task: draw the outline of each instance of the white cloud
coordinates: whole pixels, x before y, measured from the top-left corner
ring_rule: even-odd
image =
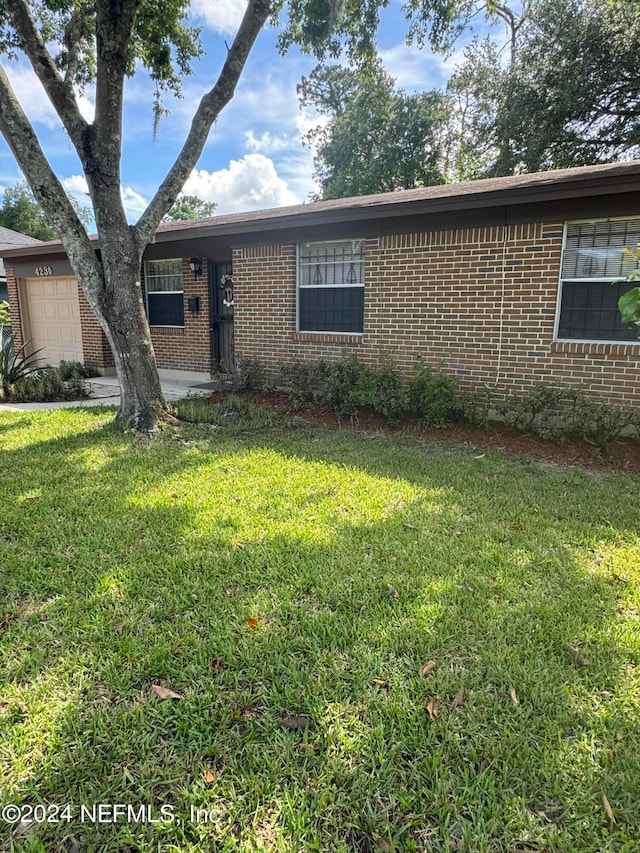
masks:
[[[436,88],[444,88],[453,70],[462,60],[463,48],[453,51],[451,55],[435,54],[426,48],[421,49],[415,45],[408,45],[404,42],[383,50],[380,53],[384,67],[396,81],[399,87],[411,91],[421,91]]]
[[[37,77],[30,67],[22,63],[8,63],[5,67],[11,84],[20,103],[31,121],[43,124],[49,128],[59,128],[61,123],[45,91]],[[76,98],[80,112],[87,121],[92,121],[94,117],[94,104],[89,96],[93,96],[93,88],[89,87],[83,95],[78,94]]]
[[[196,21],[200,21],[207,27],[218,33],[226,35],[235,33],[243,17],[247,4],[246,0],[192,0],[190,10],[191,14]]]
[[[230,213],[295,204],[298,200],[286,183],[278,174],[272,160],[262,154],[252,153],[246,155],[240,160],[232,160],[228,168],[209,173],[206,169],[194,170],[184,186],[184,193],[197,195],[205,200],[217,203],[216,213]]]
[[[275,154],[299,146],[299,140],[287,133],[281,135],[273,134],[269,131],[265,131],[258,136],[251,129],[245,132],[245,148],[252,153]]]
[[[121,195],[125,210],[129,218],[136,219],[143,213],[149,203],[142,195],[132,188],[128,186],[121,188]],[[71,195],[77,198],[84,205],[90,203],[87,180],[82,175],[73,175],[67,178],[61,178],[62,185]]]

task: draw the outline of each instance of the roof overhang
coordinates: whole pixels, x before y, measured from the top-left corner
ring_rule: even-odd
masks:
[[[372,220],[394,220],[400,222],[407,218],[513,206],[522,206],[581,198],[636,193],[640,194],[640,161],[513,176],[344,199],[331,200],[246,213],[215,216],[209,219],[172,223],[163,223],[155,234],[154,243],[160,244],[215,237],[247,237],[253,234],[263,237],[267,233],[344,223],[365,222]],[[5,259],[56,256],[65,254],[62,244],[56,241],[30,246],[16,247],[1,253]],[[99,249],[98,239],[92,236],[92,244]]]

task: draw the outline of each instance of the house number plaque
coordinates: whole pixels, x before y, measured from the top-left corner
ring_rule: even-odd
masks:
[[[34,268],[34,272],[35,276],[53,276],[53,268],[50,266],[39,266]]]

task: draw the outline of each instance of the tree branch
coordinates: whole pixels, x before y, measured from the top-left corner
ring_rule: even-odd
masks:
[[[201,154],[212,126],[222,110],[232,98],[237,84],[254,42],[271,13],[270,0],[250,0],[243,18],[214,87],[204,95],[194,116],[188,136],[176,160],[134,229],[135,236],[140,246],[144,247],[151,239],[161,219],[172,205],[197,162]]]
[[[83,269],[83,284],[90,302],[98,300],[103,282],[101,267],[87,234],[63,187],[48,162],[29,121],[15,95],[4,69],[0,65],[0,129],[27,179],[36,199],[41,205],[60,237],[74,270]]]
[[[7,6],[9,11],[11,22],[20,40],[22,48],[29,59],[35,73],[42,84],[50,100],[57,112],[78,153],[82,157],[81,153],[84,134],[88,126],[80,112],[71,86],[66,85],[59,73],[51,56],[46,47],[26,0],[13,0]]]

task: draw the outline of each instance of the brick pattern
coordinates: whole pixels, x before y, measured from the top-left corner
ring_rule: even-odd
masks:
[[[184,328],[151,327],[151,337],[159,368],[201,372],[209,372],[211,368],[211,356],[209,314],[209,264],[206,258],[202,259],[203,275],[196,278],[190,268],[188,258],[183,258],[182,263],[184,298]],[[200,297],[200,311],[196,314],[188,310],[188,297]]]
[[[114,368],[115,364],[109,343],[93,312],[81,287],[79,285],[78,290],[84,361],[89,364],[93,364],[102,369],[109,369]]]
[[[296,334],[296,246],[256,247],[234,251],[234,277],[236,284],[235,341],[238,356],[259,358],[268,370],[296,358],[338,357],[344,349],[355,351],[364,362],[376,363],[382,353],[389,353],[404,372],[408,373],[417,356],[456,375],[464,387],[492,386],[499,394],[509,391],[522,392],[537,382],[561,381],[581,385],[588,391],[617,402],[640,405],[640,345],[553,343],[553,336],[561,255],[563,223],[554,222],[393,235],[367,240],[365,259],[365,302],[364,335],[356,336]]]
[[[24,345],[20,312],[18,290],[18,284],[13,267],[6,267],[6,273],[9,307],[10,305],[11,329],[14,343],[13,345],[16,350],[20,349]]]

